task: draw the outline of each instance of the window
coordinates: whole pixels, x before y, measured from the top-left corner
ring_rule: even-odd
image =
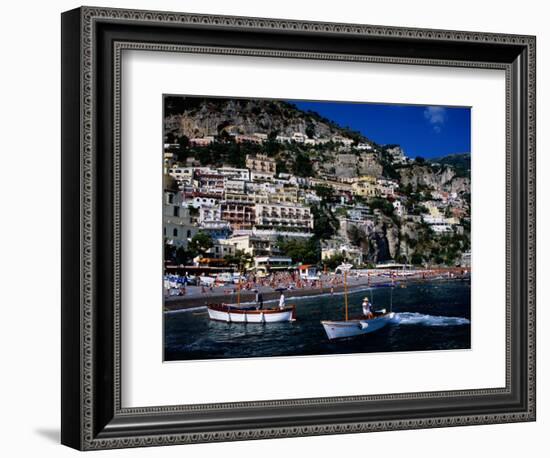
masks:
[[[187,238],[191,238],[191,230],[187,230]]]
[[[179,212],[180,208],[177,206],[175,206],[174,209],[174,215],[175,217],[179,217]]]
[[[173,230],[173,236],[176,237],[178,236],[178,230],[179,229],[175,228]]]
[[[173,199],[174,195],[171,193],[169,193],[168,196],[168,202],[169,204],[173,203]]]

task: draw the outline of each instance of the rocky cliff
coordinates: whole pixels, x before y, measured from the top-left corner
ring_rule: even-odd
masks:
[[[300,111],[294,104],[285,101],[254,99],[240,99],[180,97],[166,98],[165,105],[165,134],[171,133],[177,138],[184,135],[188,137],[200,137],[210,135],[217,135],[224,130],[231,133],[246,135],[251,135],[255,133],[263,133],[268,134],[274,132],[278,135],[290,137],[295,133],[300,133],[310,137],[329,138],[335,135],[345,135],[351,132],[322,117],[316,113]],[[365,141],[369,141],[355,131],[353,135]]]

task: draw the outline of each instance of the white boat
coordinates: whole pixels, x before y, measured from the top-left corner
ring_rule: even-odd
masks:
[[[396,320],[396,315],[392,312],[390,307],[390,312],[386,312],[385,309],[374,312],[374,316],[371,318],[348,319],[347,274],[348,270],[343,270],[344,282],[345,319],[346,320],[336,321],[320,321],[330,341],[331,340],[353,337],[374,332],[381,329],[388,324]]]
[[[200,281],[200,285],[209,287],[213,285],[215,285],[214,284],[216,280],[214,277],[206,276],[201,276],[199,277]]]
[[[353,319],[345,321],[321,321],[327,335],[330,340],[344,338],[353,337],[365,334],[379,330],[390,323],[396,321],[395,312],[388,313],[385,313],[370,319]]]
[[[259,310],[254,308],[246,307],[240,307],[224,304],[211,304],[207,306],[209,318],[213,320],[231,323],[254,323],[261,324],[279,322],[290,322],[295,321],[295,306],[293,305],[282,309],[276,308]]]

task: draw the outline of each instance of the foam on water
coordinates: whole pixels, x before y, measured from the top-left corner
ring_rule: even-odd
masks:
[[[401,313],[396,313],[396,322],[400,325],[413,325],[436,326],[455,326],[466,325],[470,323],[468,319],[460,317],[436,316],[413,312],[403,312]]]

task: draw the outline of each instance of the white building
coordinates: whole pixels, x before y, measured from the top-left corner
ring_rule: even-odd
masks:
[[[402,217],[404,214],[404,208],[401,202],[402,201],[396,200],[392,202],[392,204],[394,208],[395,214],[400,217]]]
[[[176,181],[180,182],[184,182],[191,185],[195,172],[200,173],[214,173],[214,170],[207,167],[179,167],[173,166],[168,171],[169,175],[173,177]]]
[[[372,145],[365,143],[358,143],[358,145],[356,147],[357,149],[365,151],[369,151],[373,149]]]
[[[260,256],[254,258],[255,266],[256,268],[263,267],[269,270],[284,269],[288,269],[292,264],[292,259],[288,257],[280,256]]]
[[[305,143],[305,142],[308,137],[304,134],[300,132],[294,132],[292,135],[292,140],[298,143]]]
[[[251,174],[251,180],[254,181],[273,181],[274,177],[274,174],[269,172],[260,171],[252,170],[250,174]]]
[[[433,224],[429,226],[434,232],[439,233],[449,233],[453,231],[452,226],[448,224]]]
[[[235,249],[242,251],[253,256],[267,256],[272,254],[276,250],[276,246],[271,239],[252,234],[242,235],[234,235],[229,240],[229,241]]]
[[[242,180],[246,181],[250,180],[250,171],[246,168],[236,168],[224,166],[214,171],[223,176],[231,179]]]
[[[335,143],[340,143],[347,147],[351,146],[354,142],[354,140],[338,135],[336,135],[332,137],[332,141]]]
[[[180,247],[187,248],[189,240],[199,231],[190,213],[190,209],[183,204],[183,197],[181,192],[167,192],[164,193],[163,218],[163,235],[166,244]]]
[[[221,221],[221,209],[219,205],[201,205],[199,209],[198,223],[202,225],[204,223],[208,221]]]
[[[190,138],[188,143],[192,146],[197,146],[201,147],[207,146],[213,143],[214,141],[214,137],[212,136],[206,136],[204,137]]]
[[[241,193],[241,194],[245,192],[245,181],[241,180],[232,179],[228,179],[226,178],[224,185],[224,190],[226,194],[229,193]]]
[[[279,143],[291,143],[292,139],[291,137],[278,135],[276,137],[276,141]]]
[[[231,256],[235,254],[235,248],[233,244],[229,240],[225,239],[214,240],[213,246],[207,251],[206,257],[210,257],[218,259],[221,259],[227,256]]]
[[[380,196],[385,197],[389,197],[394,196],[395,192],[399,185],[396,181],[384,179],[378,179],[376,186],[377,192]]]
[[[296,227],[304,229],[313,229],[313,216],[309,208],[299,205],[273,204],[260,204],[256,206],[256,225],[262,226],[283,227]]]
[[[189,203],[192,206],[196,208],[200,208],[205,206],[210,207],[218,205],[220,201],[220,197],[216,196],[199,193],[194,193],[194,195]]]

